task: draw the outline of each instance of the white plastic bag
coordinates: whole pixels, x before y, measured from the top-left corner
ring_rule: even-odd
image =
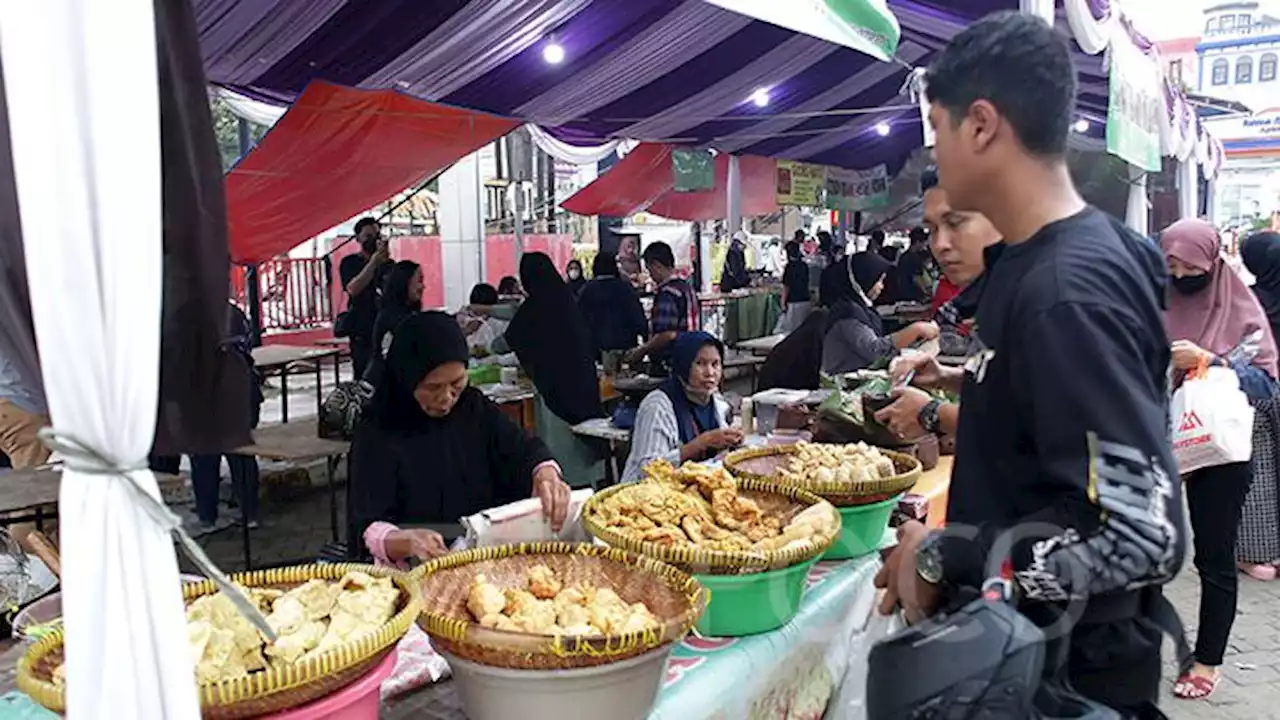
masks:
[[[1241,390],[1235,372],[1228,368],[1210,367],[1202,371],[1195,371],[1174,394],[1171,405],[1174,453],[1180,473],[1184,475],[1200,469],[1251,460],[1254,410]]]

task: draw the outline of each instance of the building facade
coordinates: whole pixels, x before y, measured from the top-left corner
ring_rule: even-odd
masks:
[[[1205,8],[1202,36],[1157,43],[1172,78],[1180,78],[1184,86],[1204,95],[1243,103],[1253,111],[1251,116],[1205,118],[1206,128],[1223,142],[1227,159],[1215,187],[1215,217],[1223,225],[1242,225],[1280,211],[1280,18],[1262,2],[1219,2]]]

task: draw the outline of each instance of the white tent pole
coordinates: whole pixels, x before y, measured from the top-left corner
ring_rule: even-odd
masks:
[[[1178,206],[1180,219],[1193,218],[1197,216],[1198,205],[1197,198],[1198,183],[1197,162],[1194,152],[1186,159],[1178,162],[1177,173]]]
[[[1043,19],[1051,25],[1055,23],[1055,4],[1054,0],[1020,0],[1020,12],[1035,15]]]
[[[83,450],[68,454],[59,496],[64,622],[66,633],[67,715],[81,720],[127,718],[196,719],[199,711],[175,554],[166,519],[137,500],[141,492],[159,502],[159,489],[147,463],[158,406],[162,293],[161,145],[155,21],[152,0],[46,0],[0,3],[0,36],[15,175],[34,323],[52,424],[61,438]],[[129,112],[120,112],[118,87],[130,87]]]
[[[1126,207],[1126,225],[1139,234],[1145,236],[1148,232],[1148,218],[1147,173],[1141,168],[1128,164],[1129,186],[1129,192]]]
[[[727,217],[726,228],[730,239],[735,232],[742,230],[743,222],[742,213],[740,160],[738,156],[729,154],[726,191],[727,201]],[[702,244],[702,256],[700,260],[706,269],[703,275],[703,292],[709,292],[711,288],[711,252],[710,243],[705,240]]]

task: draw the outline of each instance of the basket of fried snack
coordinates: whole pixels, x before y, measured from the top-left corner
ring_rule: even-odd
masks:
[[[270,643],[209,580],[183,585],[190,645],[197,664],[194,670],[203,718],[243,718],[284,711],[330,694],[365,675],[393,649],[417,617],[421,604],[416,584],[394,569],[352,564],[316,564],[232,574],[229,578],[258,605],[278,637]],[[19,661],[16,675],[18,688],[52,711],[65,712],[63,653],[64,631],[59,629],[33,644]]]
[[[679,641],[693,625],[707,603],[707,592],[689,575],[661,562],[633,553],[597,545],[551,542],[485,547],[443,556],[413,571],[425,601],[419,624],[442,652],[482,665],[523,670],[569,669],[603,665],[634,657]]]
[[[921,462],[910,455],[861,443],[835,444],[801,442],[793,444],[743,449],[729,454],[724,460],[724,467],[737,477],[801,488],[824,498],[839,508],[878,503],[894,497],[914,487],[921,474]]]
[[[822,555],[839,531],[839,516],[831,505],[811,492],[750,479],[736,479],[722,468],[690,462],[676,468],[665,460],[655,460],[645,467],[645,481],[611,487],[593,496],[584,506],[582,522],[592,535],[609,545],[639,552],[698,574],[746,574],[788,567]]]

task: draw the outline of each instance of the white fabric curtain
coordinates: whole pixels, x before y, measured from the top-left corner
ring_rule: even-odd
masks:
[[[255,100],[225,88],[216,88],[215,91],[218,97],[222,99],[236,116],[257,124],[269,127],[274,125],[283,115],[288,110],[288,106],[278,106]]]
[[[1083,51],[1089,54],[1097,54],[1106,49],[1110,41],[1111,33],[1117,28],[1116,12],[1110,9],[1102,19],[1095,19],[1089,7],[1089,0],[1063,0],[1068,22],[1074,37]]]
[[[1141,235],[1146,236],[1148,232],[1149,202],[1147,194],[1147,173],[1141,168],[1129,164],[1128,171],[1130,184],[1126,208],[1126,225],[1133,230]]]
[[[62,476],[60,496],[63,610],[67,638],[67,715],[76,718],[199,718],[199,712],[172,538],[132,499],[139,490],[103,465],[126,469],[131,480],[157,499],[160,492],[146,462],[156,420],[161,311],[161,167],[156,43],[152,0],[42,0],[0,4],[0,39],[32,307],[46,393],[54,427],[67,438],[73,436],[108,460],[72,462]],[[118,88],[131,87],[132,101],[122,108]]]
[[[622,148],[622,154],[635,144],[621,140],[612,140],[597,146],[575,146],[557,139],[534,124],[527,124],[526,126],[535,145],[552,157],[563,162],[575,165],[595,164]]]

